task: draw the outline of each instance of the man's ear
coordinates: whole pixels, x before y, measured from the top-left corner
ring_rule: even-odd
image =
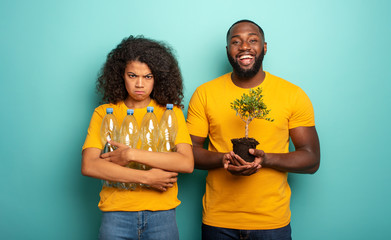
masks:
[[[267,51],[267,42],[265,42],[264,45],[264,55],[266,55]]]

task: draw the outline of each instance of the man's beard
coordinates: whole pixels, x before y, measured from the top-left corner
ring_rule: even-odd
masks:
[[[244,79],[248,79],[254,77],[259,71],[263,61],[264,55],[264,49],[263,49],[259,57],[255,57],[255,61],[253,66],[250,69],[246,70],[241,68],[237,61],[227,52],[228,59],[230,63],[233,68],[235,74],[240,78]]]

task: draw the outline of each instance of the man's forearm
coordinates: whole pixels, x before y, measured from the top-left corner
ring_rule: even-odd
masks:
[[[265,167],[273,168],[274,169],[285,172],[303,173],[307,173],[311,174],[315,173],[318,169],[320,164],[320,148],[318,136],[315,127],[298,127],[289,130],[289,133],[296,150],[294,152],[277,154],[278,153],[269,153],[265,154],[263,163],[261,164]]]
[[[197,146],[193,147],[193,151],[195,164],[195,168],[198,169],[206,170],[223,167],[222,158],[223,160],[224,153],[221,153],[209,151],[201,147],[195,147]]]
[[[302,150],[298,150],[293,152],[287,153],[280,153],[282,154],[274,153],[266,153],[266,157],[264,161],[261,165],[266,168],[271,168],[275,169],[279,171],[287,172],[300,173],[306,173],[313,174],[318,170],[319,166],[319,156],[315,153],[307,151]]]

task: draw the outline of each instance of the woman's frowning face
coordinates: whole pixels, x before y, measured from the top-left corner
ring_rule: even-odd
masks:
[[[132,61],[127,64],[125,69],[124,76],[125,86],[128,93],[127,101],[141,102],[145,102],[149,103],[150,99],[150,95],[153,89],[154,85],[154,77],[150,69],[147,64],[137,61]]]

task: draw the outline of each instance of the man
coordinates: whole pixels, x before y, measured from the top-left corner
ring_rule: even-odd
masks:
[[[234,71],[199,86],[191,98],[189,105],[187,123],[192,140],[196,168],[208,170],[206,190],[203,200],[203,216],[202,239],[291,239],[290,219],[291,215],[289,206],[291,193],[287,180],[287,173],[315,173],[319,167],[320,159],[320,148],[314,120],[313,107],[307,95],[298,87],[263,70],[262,62],[267,49],[263,31],[254,21],[242,20],[233,24],[227,33],[227,54]],[[271,111],[268,116],[275,120],[271,122],[260,119],[254,119],[249,126],[249,135],[260,142],[256,149],[250,149],[249,153],[255,155],[255,161],[249,164],[232,152],[231,139],[244,137],[245,124],[230,107],[230,103],[253,88],[262,87],[264,102]],[[289,137],[295,146],[295,152],[289,152]],[[209,146],[207,150],[202,147],[209,136]]]

